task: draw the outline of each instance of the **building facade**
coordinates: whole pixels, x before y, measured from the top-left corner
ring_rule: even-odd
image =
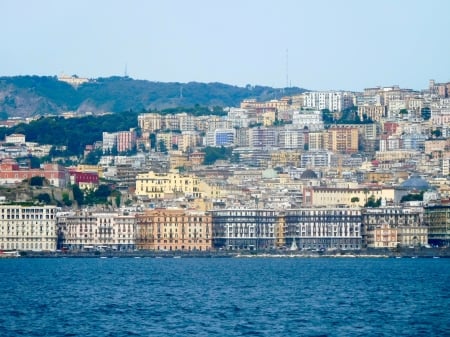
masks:
[[[136,219],[134,215],[127,215],[116,212],[97,212],[82,211],[66,215],[61,218],[61,224],[59,226],[60,241],[63,247],[69,250],[79,251],[88,250],[107,250],[130,251],[135,249]]]
[[[57,220],[56,216],[57,208],[54,206],[31,206],[27,207],[18,205],[0,205],[0,250],[37,251],[55,251],[57,243]]]
[[[211,212],[212,216],[213,236],[213,244],[215,248],[230,250],[241,249],[256,250],[272,248],[276,246],[276,226],[279,221],[279,216],[277,212],[273,210],[247,209],[228,209],[224,210],[215,210]]]
[[[137,215],[137,228],[136,239],[137,249],[145,250],[166,251],[207,251],[212,249],[212,219],[210,214],[200,211],[177,209],[148,209],[144,213]]]
[[[355,208],[304,208],[286,211],[285,216],[285,246],[290,247],[295,246],[303,250],[325,250],[329,249],[350,250],[360,249],[362,244],[361,227],[361,213],[359,209]]]

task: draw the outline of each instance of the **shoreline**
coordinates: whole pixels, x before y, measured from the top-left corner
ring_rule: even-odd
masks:
[[[208,251],[172,251],[168,252],[156,251],[128,251],[124,252],[112,251],[103,251],[85,252],[81,251],[49,252],[22,251],[17,254],[1,254],[0,258],[450,258],[450,247],[444,248],[406,248],[390,250],[388,249],[369,249],[337,251],[326,251],[322,252],[308,251],[281,251],[277,250],[259,251],[218,251],[214,250]]]

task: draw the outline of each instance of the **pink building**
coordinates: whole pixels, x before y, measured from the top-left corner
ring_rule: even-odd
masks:
[[[43,177],[49,181],[50,185],[58,187],[66,187],[69,182],[69,176],[68,172],[66,168],[60,165],[56,164],[44,164],[41,168],[37,169],[20,169],[18,163],[12,160],[4,160],[0,165],[0,184],[12,184],[19,183],[23,181],[31,178],[37,176]]]
[[[117,149],[119,153],[122,152],[126,152],[133,149],[136,145],[136,133],[134,129],[129,130],[131,131],[121,131],[117,132]]]

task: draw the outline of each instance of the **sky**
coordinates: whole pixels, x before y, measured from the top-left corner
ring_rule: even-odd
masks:
[[[265,85],[279,88],[293,86],[314,90],[347,90],[360,91],[368,87],[397,85],[418,90],[427,88],[430,78],[439,83],[450,81],[450,0],[276,0],[38,0],[0,0],[0,76],[33,75],[76,75],[90,78],[126,75],[136,79],[164,82],[219,82],[238,86],[253,85]]]

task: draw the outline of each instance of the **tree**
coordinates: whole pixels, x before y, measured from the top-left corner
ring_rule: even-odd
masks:
[[[51,203],[51,198],[49,194],[47,193],[41,193],[35,198],[41,203],[47,204],[47,205]]]
[[[151,133],[149,137],[150,141],[150,148],[152,149],[156,149],[156,135],[155,133]]]
[[[67,192],[63,192],[62,196],[63,202],[66,206],[72,206],[72,200],[70,200],[69,194]]]
[[[85,158],[84,162],[89,165],[97,165],[102,155],[102,150],[100,149],[95,149],[87,154]]]
[[[368,199],[364,206],[365,207],[370,207],[374,208],[382,206],[381,205],[381,196],[379,199],[375,199],[375,196],[373,195],[371,195]]]
[[[322,118],[325,124],[329,124],[333,123],[333,113],[328,109],[323,109],[321,110],[322,114]]]
[[[78,185],[73,185],[72,188],[74,199],[77,203],[79,207],[80,206],[84,204],[84,194],[81,190]]]
[[[399,114],[403,115],[407,115],[408,114],[408,110],[406,109],[401,109],[399,112]]]
[[[159,148],[159,151],[165,154],[167,154],[167,147],[163,139],[161,139],[158,144]]]
[[[205,151],[204,164],[207,165],[211,165],[215,163],[215,161],[220,160],[225,160],[230,158],[232,153],[232,150],[224,147],[209,147],[209,146],[203,149],[204,153]]]
[[[436,138],[438,138],[442,136],[442,131],[438,129],[436,129],[432,131],[431,134]]]
[[[354,204],[355,203],[359,203],[360,200],[359,197],[352,197],[351,199],[351,203]]]
[[[429,120],[431,117],[431,109],[429,107],[425,107],[421,109],[421,115],[424,120]]]
[[[29,185],[32,186],[43,186],[44,184],[45,178],[43,177],[38,176],[34,176],[30,178]]]

